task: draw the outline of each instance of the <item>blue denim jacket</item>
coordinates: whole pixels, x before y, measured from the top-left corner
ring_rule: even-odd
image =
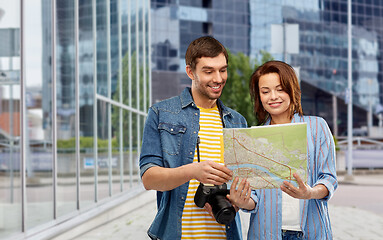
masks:
[[[144,129],[142,146],[140,160],[140,165],[141,177],[149,167],[157,166],[171,168],[175,168],[193,162],[194,155],[199,129],[199,110],[195,104],[192,97],[190,88],[186,88],[179,96],[171,98],[155,104],[149,110]],[[157,202],[158,212],[153,222],[148,231],[148,235],[153,239],[181,239],[181,220],[189,183],[188,182],[170,191],[157,192]],[[247,123],[244,117],[237,112],[224,106],[219,99],[218,104],[221,110],[224,126],[227,128],[238,128],[247,127]],[[238,213],[235,220],[226,227],[227,239],[242,239],[240,218]]]

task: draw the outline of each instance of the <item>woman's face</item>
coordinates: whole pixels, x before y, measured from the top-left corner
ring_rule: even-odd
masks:
[[[270,73],[264,75],[260,77],[259,82],[260,99],[264,108],[270,115],[272,119],[272,123],[290,123],[290,113],[289,109],[291,101],[289,96],[282,88],[279,75],[276,73]]]

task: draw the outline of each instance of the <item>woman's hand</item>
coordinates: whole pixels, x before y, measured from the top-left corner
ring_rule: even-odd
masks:
[[[292,197],[300,199],[311,199],[312,188],[305,183],[304,183],[300,177],[297,173],[294,173],[293,175],[295,179],[296,179],[298,184],[298,188],[293,185],[293,184],[286,181],[284,181],[280,188],[283,191]]]
[[[329,193],[328,189],[322,184],[318,184],[313,188],[311,187],[307,184],[303,182],[303,181],[297,173],[292,174],[296,180],[298,184],[298,188],[293,185],[293,184],[286,181],[283,182],[283,185],[280,186],[281,190],[283,191],[292,197],[300,199],[321,199],[327,196]]]
[[[253,199],[251,197],[251,192],[250,183],[245,179],[243,179],[237,189],[237,185],[240,178],[236,177],[231,185],[230,192],[230,194],[226,196],[232,204],[236,207],[243,208],[241,209],[251,210],[255,208],[255,203]]]

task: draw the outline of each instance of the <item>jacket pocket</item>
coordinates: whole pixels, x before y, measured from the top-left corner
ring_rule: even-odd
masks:
[[[158,128],[160,132],[161,140],[162,147],[163,151],[170,155],[178,155],[180,151],[182,139],[184,134],[186,131],[186,127],[182,125],[167,123],[159,123]]]

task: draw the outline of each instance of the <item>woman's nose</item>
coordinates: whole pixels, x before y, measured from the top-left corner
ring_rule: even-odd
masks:
[[[278,95],[276,91],[271,91],[271,99],[275,99],[278,98]]]

